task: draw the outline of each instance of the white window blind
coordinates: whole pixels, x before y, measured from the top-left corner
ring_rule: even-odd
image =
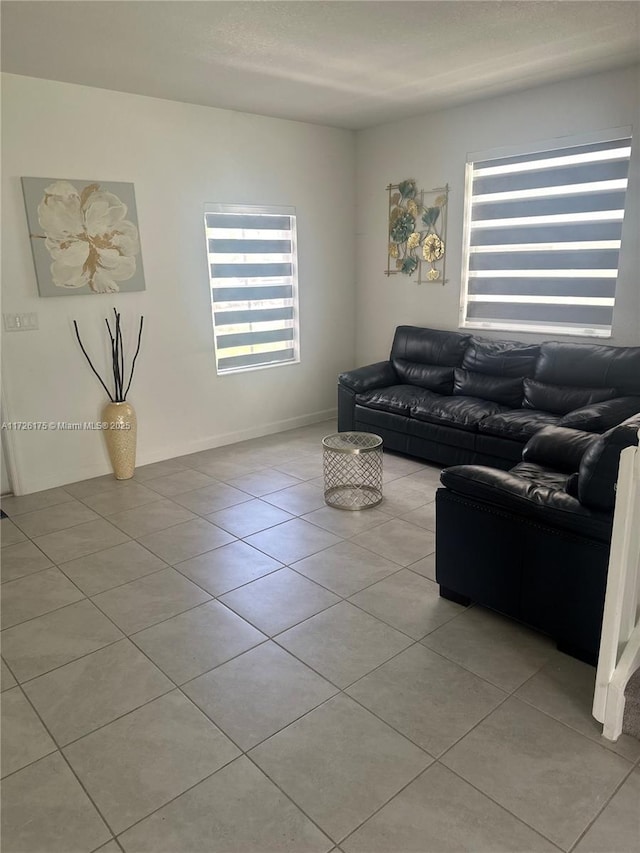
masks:
[[[611,333],[631,147],[629,128],[602,134],[599,139],[568,144],[532,153],[516,153],[512,156],[470,159],[467,165],[461,327],[487,328],[609,337]]]
[[[296,222],[294,209],[231,205],[207,205],[205,212],[205,225],[210,278],[217,369],[218,374],[298,362],[298,314],[297,291]]]

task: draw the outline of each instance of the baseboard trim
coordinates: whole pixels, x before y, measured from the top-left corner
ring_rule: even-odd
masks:
[[[138,448],[137,467],[202,451],[283,432],[337,418],[337,407],[251,427],[246,429],[207,437],[189,442],[180,446],[170,445],[146,453],[144,448]],[[14,494],[19,495],[28,494],[112,473],[108,462],[101,461],[89,466],[84,466],[64,475],[54,472],[40,472],[36,482],[29,478],[20,477],[16,478],[20,484],[21,492],[14,487]]]

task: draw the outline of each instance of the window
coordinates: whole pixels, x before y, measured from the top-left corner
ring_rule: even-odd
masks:
[[[295,208],[261,207],[241,205],[207,205],[205,209],[205,224],[211,292],[217,372],[221,374],[299,362],[296,237]]]
[[[537,146],[535,151],[509,152],[509,156],[471,155],[467,164],[462,297],[460,327],[611,337],[611,332],[631,143],[629,127],[576,140]]]

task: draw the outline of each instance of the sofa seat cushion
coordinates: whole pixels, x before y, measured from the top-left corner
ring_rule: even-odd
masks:
[[[450,426],[477,433],[479,423],[486,417],[508,411],[507,407],[495,402],[484,400],[479,398],[463,396],[443,397],[432,395],[433,399],[429,398],[418,401],[411,409],[411,416],[419,420]]]
[[[571,474],[556,471],[536,463],[528,462],[521,462],[512,468],[509,472],[525,480],[559,490],[566,490],[566,486]]]
[[[574,497],[561,488],[533,479],[529,476],[521,476],[513,470],[506,472],[483,466],[472,466],[465,465],[446,468],[441,475],[441,483],[456,494],[509,511],[527,519],[608,543],[611,537],[612,515],[592,510],[584,506]]]
[[[484,419],[479,426],[479,431],[486,434],[501,437],[509,438],[517,441],[526,442],[540,429],[549,425],[557,425],[561,417],[548,412],[529,409],[519,409],[510,411],[500,412]]]
[[[414,385],[401,384],[376,389],[356,395],[356,404],[379,410],[404,415],[408,417],[413,406],[423,400],[439,399],[439,395]]]

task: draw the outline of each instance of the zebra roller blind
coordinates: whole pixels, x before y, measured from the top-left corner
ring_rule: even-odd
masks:
[[[205,215],[205,223],[210,279],[217,370],[220,374],[298,361],[298,323],[295,209],[228,205],[207,205]]]
[[[461,326],[610,337],[611,333],[631,147],[630,129],[609,132],[598,140],[540,151],[468,162],[467,170]]]

